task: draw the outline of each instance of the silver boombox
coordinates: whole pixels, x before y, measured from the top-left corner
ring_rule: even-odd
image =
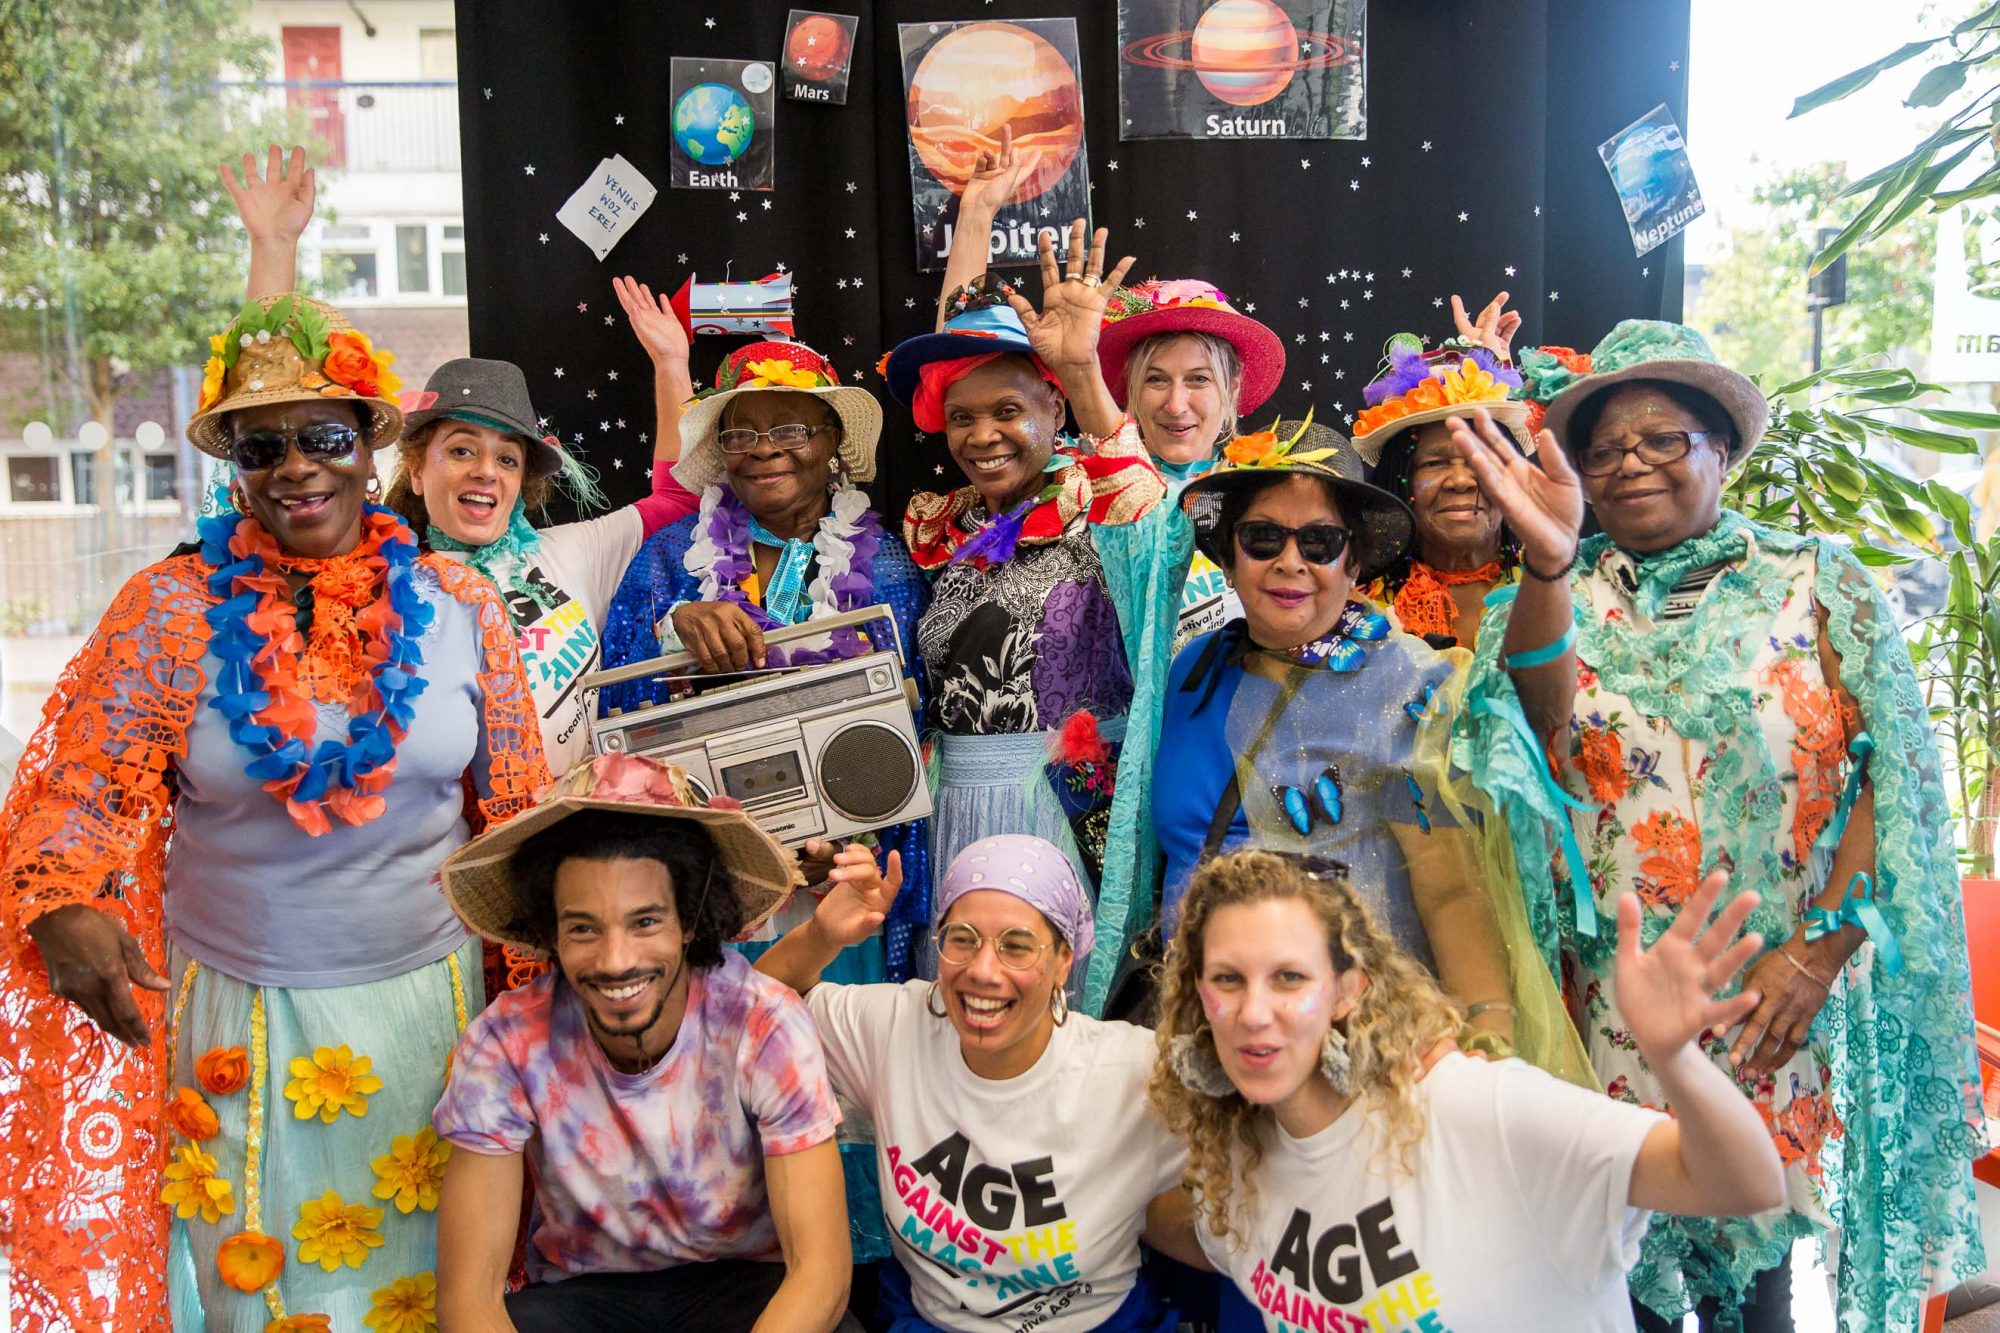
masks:
[[[914,717],[915,689],[903,679],[899,653],[876,650],[844,661],[745,673],[751,678],[689,697],[592,720],[590,736],[597,752],[647,754],[682,766],[705,793],[734,797],[767,833],[793,847],[811,838],[837,840],[926,817],[932,812]],[[896,634],[890,607],[881,605],[766,631],[767,647],[885,620]],[[683,652],[593,674],[583,682],[587,689],[688,670],[696,659]]]

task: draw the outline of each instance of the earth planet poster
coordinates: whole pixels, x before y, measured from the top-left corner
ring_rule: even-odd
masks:
[[[957,202],[980,151],[997,151],[1003,126],[1011,126],[1016,152],[1030,154],[1033,165],[1013,200],[999,211],[990,236],[984,239],[992,266],[1034,263],[1041,232],[1052,233],[1058,258],[1066,257],[1069,222],[1091,216],[1078,43],[1074,19],[905,24],[899,27],[919,270],[943,270],[957,237]]]
[[[1122,0],[1119,7],[1120,137],[1126,140],[1175,138],[1366,139],[1366,0]]]
[[[776,72],[769,62],[675,57],[670,60],[670,187],[679,188],[770,191],[774,186]]]

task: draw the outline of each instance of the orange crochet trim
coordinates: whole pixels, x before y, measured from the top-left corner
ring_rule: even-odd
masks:
[[[1835,810],[1844,785],[1848,743],[1858,722],[1851,707],[1837,697],[1815,670],[1809,670],[1806,660],[1784,657],[1770,664],[1765,673],[1767,681],[1779,688],[1783,710],[1795,726],[1790,756],[1797,780],[1798,805],[1793,825],[1793,854],[1798,864],[1804,864]]]
[[[143,569],[121,588],[91,638],[65,669],[25,752],[0,817],[0,917],[7,943],[0,953],[0,1238],[11,1258],[14,1326],[18,1331],[167,1329],[165,1274],[169,1211],[158,1202],[166,1158],[164,996],[134,992],[154,1036],[147,1048],[122,1047],[48,989],[47,974],[25,926],[54,907],[84,902],[130,929],[155,970],[165,971],[161,897],[175,791],[174,775],[204,682],[200,664],[208,640],[206,564],[181,555]],[[476,802],[477,824],[501,821],[527,806],[549,778],[513,628],[493,587],[469,568],[437,555],[419,557],[456,599],[477,608],[482,641],[491,792]]]
[[[1418,636],[1433,635],[1456,637],[1458,607],[1449,590],[1453,587],[1482,582],[1496,585],[1506,580],[1500,561],[1493,560],[1473,570],[1438,570],[1419,560],[1412,559],[1409,574],[1395,596],[1393,606],[1405,632]]]
[[[1585,778],[1591,799],[1600,804],[1609,804],[1623,799],[1629,789],[1631,779],[1619,736],[1612,730],[1586,724],[1580,728],[1576,741],[1576,766]]]
[[[1645,878],[1636,890],[1643,901],[1655,907],[1675,909],[1694,893],[1701,856],[1700,830],[1693,822],[1666,810],[1656,810],[1632,829],[1635,845],[1645,854],[1638,865]]]

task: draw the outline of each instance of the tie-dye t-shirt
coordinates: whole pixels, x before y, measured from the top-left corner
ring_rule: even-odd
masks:
[[[451,1077],[433,1118],[438,1132],[461,1150],[497,1155],[527,1152],[536,1189],[526,1259],[530,1281],[547,1282],[587,1273],[654,1270],[717,1259],[782,1260],[767,1198],[762,1158],[791,1154],[833,1139],[839,1119],[813,1020],[800,998],[729,950],[719,968],[691,970],[686,1014],[669,1053],[644,1074],[616,1072],[588,1029],[582,1000],[556,973],[498,997],[468,1028],[454,1052]]]

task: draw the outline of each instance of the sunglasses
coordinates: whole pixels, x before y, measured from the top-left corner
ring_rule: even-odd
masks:
[[[311,462],[328,463],[345,460],[353,455],[361,435],[354,427],[337,423],[317,423],[294,430],[278,429],[253,431],[237,437],[230,442],[230,458],[240,472],[258,472],[273,468],[283,461],[291,445],[295,443],[302,457]]]
[[[1330,825],[1339,825],[1344,815],[1343,788],[1337,766],[1330,766],[1314,779],[1309,791],[1293,786],[1281,786],[1272,788],[1294,830],[1302,837],[1310,834],[1316,815]]]
[[[1326,566],[1336,563],[1352,538],[1349,529],[1333,524],[1310,524],[1300,528],[1292,528],[1266,520],[1238,520],[1234,527],[1235,544],[1242,555],[1255,560],[1271,560],[1280,557],[1289,541],[1295,540],[1301,557],[1314,565]]]

